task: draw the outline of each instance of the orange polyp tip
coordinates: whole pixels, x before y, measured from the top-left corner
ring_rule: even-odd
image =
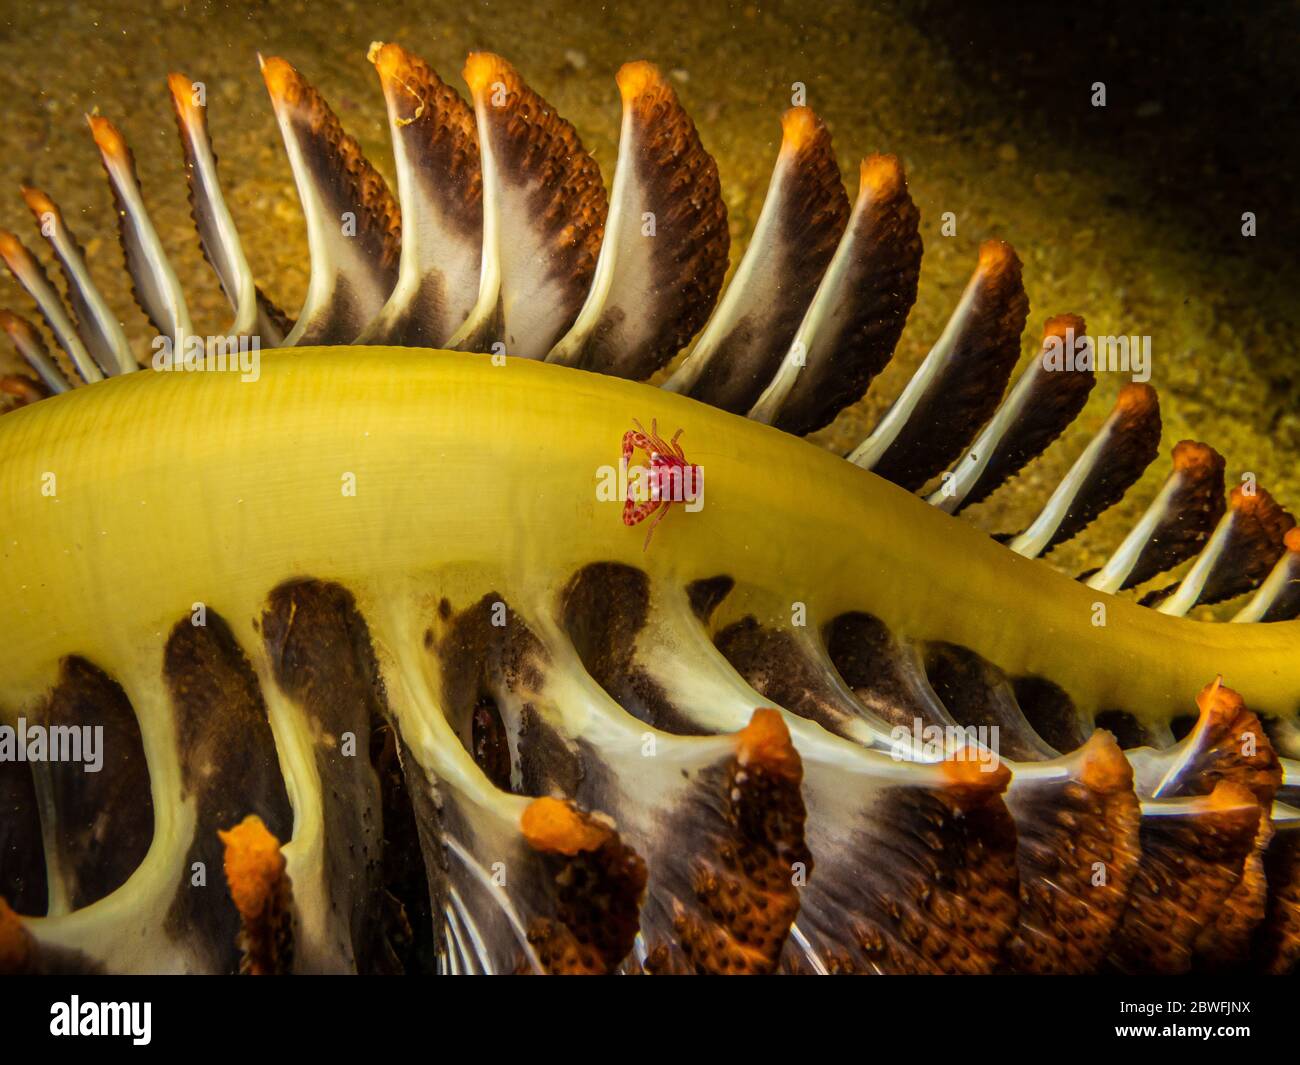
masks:
[[[21,193],[26,204],[33,213],[39,216],[46,214],[51,214],[58,218],[59,214],[58,208],[50,198],[41,190],[33,187],[21,186]]]
[[[877,197],[891,194],[902,189],[906,183],[902,165],[896,156],[887,154],[872,154],[863,159],[860,165],[860,186],[873,196]]]
[[[25,341],[31,343],[39,343],[39,337],[31,323],[19,315],[7,310],[0,310],[0,328],[16,341]]]
[[[978,267],[980,271],[990,273],[1013,267],[1017,262],[1017,257],[1013,246],[1007,242],[999,239],[989,239],[982,242],[979,249]]]
[[[617,71],[616,80],[622,99],[626,102],[630,102],[648,90],[662,84],[663,80],[658,67],[647,61],[639,60],[626,63]]]
[[[1212,447],[1197,441],[1185,440],[1179,442],[1173,450],[1173,465],[1176,470],[1189,470],[1214,464],[1219,458],[1218,454]]]
[[[1196,695],[1196,702],[1204,720],[1211,721],[1215,719],[1226,722],[1233,720],[1244,708],[1244,701],[1239,693],[1222,685],[1222,677],[1218,677]]]
[[[1116,403],[1116,410],[1126,412],[1137,413],[1156,408],[1158,401],[1156,390],[1148,384],[1142,383],[1128,383],[1119,392]]]
[[[757,765],[774,773],[796,781],[802,778],[802,766],[800,758],[792,743],[787,725],[779,712],[769,708],[760,708],[755,710],[748,725],[737,734],[737,759],[741,766]]]
[[[966,756],[961,757],[950,757],[938,764],[949,785],[956,787],[986,789],[1001,793],[1011,781],[1011,773],[1004,763],[999,760],[993,768],[988,768],[988,761]]]
[[[495,81],[504,81],[506,75],[510,70],[509,63],[492,52],[471,52],[467,58],[463,72],[463,76],[473,95],[477,96],[486,92]]]
[[[549,797],[534,799],[525,809],[521,818],[521,830],[528,843],[536,850],[573,856],[579,853],[596,850],[609,839],[612,830],[575,810],[567,801]]]
[[[274,896],[276,885],[285,874],[285,861],[278,841],[265,826],[259,817],[251,814],[229,831],[217,831],[224,846],[224,870],[232,899],[244,920],[251,920],[260,916]]]
[[[789,108],[782,117],[783,150],[798,151],[808,143],[817,133],[821,123],[809,107],[801,106]]]
[[[372,42],[367,58],[374,64],[382,82],[391,82],[408,79],[411,57],[398,43]]]
[[[97,146],[105,156],[116,161],[124,161],[128,155],[125,141],[121,134],[111,121],[100,115],[88,115],[87,120]]]
[[[1072,333],[1076,339],[1086,334],[1086,325],[1084,320],[1081,316],[1074,314],[1063,314],[1048,318],[1044,325],[1043,337],[1045,341],[1053,337],[1064,339],[1068,331]]]
[[[1104,730],[1096,730],[1081,748],[1083,762],[1081,772],[1081,779],[1087,787],[1096,792],[1109,793],[1131,790],[1133,777],[1132,767],[1112,734]]]
[[[1243,785],[1234,781],[1221,780],[1215,787],[1208,798],[1208,804],[1212,809],[1223,810],[1258,806],[1258,802],[1254,794]]]
[[[1300,526],[1294,526],[1284,536],[1284,545],[1287,550],[1296,553],[1300,553]]]
[[[1235,510],[1248,511],[1256,507],[1271,508],[1274,504],[1272,497],[1263,487],[1257,484],[1252,487],[1246,484],[1241,484],[1232,489],[1229,495],[1229,507]]]
[[[187,108],[193,107],[194,81],[180,72],[170,72],[167,76],[168,88],[176,102]]]
[[[27,968],[30,960],[32,945],[29,934],[23,926],[21,918],[15,913],[4,898],[0,895],[0,974],[13,974],[21,972]]]
[[[194,98],[195,92],[195,83],[190,77],[178,72],[170,72],[167,76],[167,84],[178,112],[184,122],[191,123],[200,118],[201,109],[197,104]]]
[[[11,232],[6,230],[0,230],[0,254],[10,266],[12,270],[16,261],[21,261],[27,258],[26,250],[19,239]]]
[[[264,58],[259,57],[264,81],[273,101],[291,103],[296,99],[302,83],[301,76],[292,65],[280,57],[273,56]]]

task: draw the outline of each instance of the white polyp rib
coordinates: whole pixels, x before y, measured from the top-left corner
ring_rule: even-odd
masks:
[[[958,461],[951,478],[927,498],[927,502],[950,514],[955,511],[983,475],[992,456],[1008,431],[1024,416],[1034,385],[1042,371],[1041,351],[1018,380],[1005,400],[999,405],[992,418]]]
[[[574,364],[580,356],[592,332],[600,321],[617,268],[621,233],[628,213],[634,209],[632,201],[633,179],[635,175],[633,103],[624,101],[618,154],[613,182],[610,208],[607,217],[600,250],[590,289],[582,308],[572,326],[545,357],[545,361],[568,365]]]
[[[22,356],[55,395],[69,390],[70,385],[42,345],[28,342],[29,338],[20,333],[9,335]]]
[[[85,303],[91,321],[81,323],[82,329],[93,329],[112,353],[113,364],[101,368],[110,375],[136,371],[137,366],[124,331],[118,319],[108,306],[93,281],[78,249],[60,215],[56,211],[54,228],[47,238],[69,279],[69,285],[78,292]]]
[[[662,387],[670,392],[689,393],[709,363],[720,341],[728,336],[748,305],[750,281],[762,262],[770,253],[770,245],[777,239],[778,217],[785,199],[783,189],[788,173],[793,165],[783,147],[778,157],[756,226],[736,272],[691,352]]]
[[[186,123],[186,134],[191,145],[195,168],[201,176],[196,183],[198,194],[203,196],[213,222],[214,234],[220,245],[220,255],[211,257],[214,268],[236,315],[228,333],[233,336],[251,336],[257,328],[258,310],[255,283],[238,233],[225,201],[219,182],[209,139],[197,129]],[[225,272],[216,264],[224,260]],[[275,338],[265,338],[273,343]]]
[[[1298,564],[1294,552],[1285,550],[1266,578],[1246,605],[1230,620],[1237,623],[1258,622],[1288,587],[1300,577],[1297,572]]]
[[[104,153],[105,164],[112,182],[122,202],[126,222],[134,231],[147,268],[154,285],[165,304],[165,310],[170,320],[166,324],[174,344],[174,353],[178,358],[184,350],[185,340],[193,331],[183,291],[145,207],[138,184],[127,168]]]
[[[330,252],[331,240],[325,220],[326,212],[301,154],[301,150],[288,117],[280,114],[277,107],[277,119],[296,185],[307,228],[310,270],[307,294],[294,326],[284,340],[284,347],[295,346],[321,310],[328,305],[333,296],[340,267]]]
[[[860,192],[851,217],[838,243],[834,254],[793,339],[775,375],[748,413],[749,418],[767,424],[774,422],[800,374],[811,358],[819,334],[833,315],[854,259],[858,218],[872,202],[864,187]]]
[[[1086,582],[1087,586],[1096,590],[1111,594],[1117,593],[1133,569],[1155,530],[1166,515],[1170,500],[1181,486],[1183,475],[1180,471],[1175,471],[1168,478],[1157,495],[1136,524],[1100,570]]]
[[[1159,612],[1174,616],[1184,616],[1197,602],[1211,573],[1225,550],[1236,513],[1230,509],[1219,522],[1209,540],[1198,555],[1192,567],[1172,594],[1156,606]]]
[[[454,885],[448,885],[449,899],[474,948],[474,952],[485,975],[495,975],[490,955],[477,924],[469,913]]]
[[[466,319],[447,341],[446,348],[458,349],[494,314],[501,297],[502,268],[499,245],[501,201],[500,176],[494,155],[489,124],[485,115],[483,102],[476,93],[474,103],[480,160],[482,191],[482,249],[478,298]],[[505,337],[496,338],[504,343]]]
[[[401,312],[418,292],[424,271],[423,232],[427,222],[428,208],[418,191],[412,166],[393,103],[388,100],[387,107],[402,228],[397,280],[383,307],[357,340],[366,343],[373,332],[387,328],[389,322]]]
[[[847,456],[850,461],[866,469],[872,469],[897,438],[910,419],[918,403],[947,363],[957,340],[971,311],[982,278],[978,267],[969,281],[957,306],[947,323],[942,333],[900,395],[866,440]]]
[[[68,355],[81,377],[89,384],[103,379],[103,375],[78,335],[74,325],[58,294],[40,272],[32,267],[33,262],[19,262],[19,269],[14,271],[19,281],[36,303],[57,341]]]
[[[1026,531],[1013,539],[1008,546],[1012,550],[1026,557],[1035,558],[1042,553],[1066,517],[1084,482],[1106,450],[1114,431],[1117,415],[1113,413],[1091,441],[1059,484],[1038,516]]]

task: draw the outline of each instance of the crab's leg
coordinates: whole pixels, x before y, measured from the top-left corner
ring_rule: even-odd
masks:
[[[643,546],[643,550],[648,550],[649,545],[653,534],[659,523],[665,518],[671,507],[671,500],[664,500],[658,504],[659,509],[657,514],[649,524]]]

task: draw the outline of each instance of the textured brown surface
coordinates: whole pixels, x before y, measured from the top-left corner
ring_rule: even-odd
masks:
[[[535,849],[549,857],[547,863],[555,905],[555,917],[536,919],[527,934],[545,971],[555,974],[596,974],[612,972],[630,951],[638,931],[638,909],[646,882],[646,865],[633,849],[624,844],[610,823],[580,810],[565,800],[543,798],[535,800],[525,811],[522,824],[524,836]]]
[[[1021,910],[1018,931],[1008,948],[1012,969],[1029,973],[1090,973],[1102,963],[1126,904],[1132,879],[1139,866],[1139,804],[1132,788],[1132,771],[1112,736],[1098,731],[1088,741],[1066,779],[1022,784],[1013,781],[1006,802],[1017,823]]]
[[[474,52],[465,63],[464,76],[475,96],[481,91],[492,98],[500,85],[505,100],[490,102],[485,114],[494,132],[496,161],[505,182],[528,184],[536,190],[530,196],[530,226],[544,237],[549,279],[562,283],[565,305],[553,310],[563,324],[555,337],[503,337],[507,352],[540,359],[577,315],[587,294],[602,240],[608,202],[599,166],[583,145],[573,125],[527,84],[516,68],[501,56],[488,52]],[[512,299],[526,298],[528,293],[516,292]],[[472,350],[491,350],[473,345]]]
[[[1253,795],[1241,786],[1223,781],[1211,795],[1197,800],[1193,812],[1143,818],[1140,835],[1142,855],[1126,911],[1112,946],[1111,960],[1118,968],[1129,973],[1174,974],[1190,971],[1197,936],[1209,925],[1239,881],[1257,833],[1261,811]]]
[[[145,857],[154,833],[154,813],[151,785],[139,725],[126,694],[114,680],[87,660],[71,656],[62,662],[58,681],[44,709],[40,723],[48,725],[102,727],[102,770],[87,774],[80,762],[50,762],[39,768],[49,776],[59,829],[55,841],[72,908],[89,905],[121,886]]]
[[[805,809],[800,790],[802,767],[783,720],[775,710],[758,709],[746,728],[737,734],[736,755],[708,777],[717,783],[710,796],[697,796],[676,814],[683,818],[680,834],[700,848],[689,855],[689,898],[684,890],[671,900],[676,951],[670,953],[665,944],[649,942],[645,968],[651,972],[679,971],[677,950],[689,971],[710,974],[760,974],[776,969],[790,926],[799,910],[798,875],[813,876],[813,861],[804,840]]]
[[[1128,489],[1139,479],[1158,453],[1162,422],[1158,395],[1150,385],[1132,382],[1121,389],[1113,411],[1117,419],[1106,450],[1086,476],[1070,508],[1046,547],[1044,553],[1071,539],[1085,529],[1100,515],[1123,498]]]

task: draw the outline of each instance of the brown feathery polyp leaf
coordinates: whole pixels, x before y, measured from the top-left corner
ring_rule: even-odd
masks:
[[[981,245],[977,266],[940,338],[870,436],[848,455],[850,461],[908,489],[917,490],[955,459],[997,407],[1020,352],[1020,339],[1028,314],[1019,258],[1008,243],[990,240]]]
[[[1033,558],[1072,538],[1122,497],[1155,457],[1158,450],[1161,428],[1158,398],[1154,389],[1145,384],[1131,383],[1121,389],[1113,411],[1072,466],[1028,529],[1010,540],[1008,547],[1017,553]]]
[[[96,287],[85,264],[83,249],[66,225],[61,210],[44,192],[36,188],[25,186],[21,190],[25,202],[59,262],[66,282],[68,300],[71,306],[79,335],[98,365],[108,374],[134,371],[137,367],[122,326]]]
[[[573,326],[548,354],[547,360],[632,379],[645,379],[666,363],[696,334],[714,308],[728,264],[729,235],[716,165],[701,144],[694,126],[669,84],[651,63],[626,63],[616,75],[624,107],[611,207],[588,298]]]
[[[473,110],[420,59],[393,43],[374,43],[368,55],[377,72],[384,95],[392,140],[402,223],[401,254],[396,284],[384,307],[362,333],[358,343],[437,347],[443,345],[470,313],[478,295],[483,236],[483,189]]]
[[[167,82],[180,136],[192,218],[204,256],[213,269],[234,312],[234,319],[226,332],[231,336],[257,336],[261,344],[269,348],[277,346],[283,341],[287,326],[284,316],[257,288],[237,230],[224,198],[218,176],[217,161],[208,132],[206,89],[180,72],[168,73]]]
[[[1300,528],[1293,527],[1284,535],[1283,544],[1285,549],[1251,600],[1231,619],[1235,622],[1272,622],[1290,620],[1300,616]]]
[[[841,237],[850,211],[826,126],[809,108],[795,107],[782,117],[782,142],[764,203],[747,249],[717,307],[690,353],[664,387],[739,414],[751,409],[778,370]]]
[[[40,263],[13,233],[0,229],[0,256],[15,278],[36,303],[44,320],[71,361],[77,373],[87,382],[101,381],[104,376],[77,333],[76,328],[57,293]],[[36,333],[6,326],[6,330],[24,354],[38,349],[29,339]]]
[[[597,163],[585,150],[575,130],[500,57],[483,51],[470,54],[464,70],[476,117],[483,186],[482,272],[475,307],[447,343],[447,347],[541,359],[575,320],[588,291],[600,249],[607,208],[606,194]]]
[[[1201,603],[1211,604],[1232,598],[1259,585],[1286,551],[1285,537],[1295,525],[1295,519],[1262,487],[1252,483],[1240,485],[1231,492],[1227,509],[1183,580],[1176,585],[1147,596],[1143,603],[1156,606],[1161,613],[1180,616]]]
[[[1077,368],[1061,359],[1063,351],[1068,356],[1078,344],[1087,340],[1084,320],[1076,315],[1062,315],[1048,319],[1044,326],[1043,346],[976,439],[956,463],[952,474],[945,474],[943,484],[929,496],[929,502],[952,514],[983,500],[1047,448],[1083,409],[1096,381],[1091,367]]]
[[[1198,442],[1186,440],[1176,445],[1172,452],[1173,470],[1141,518],[1099,571],[1089,576],[1088,587],[1111,593],[1139,585],[1194,555],[1210,536],[1225,511],[1224,460],[1213,448]]]
[[[0,329],[4,330],[21,356],[38,375],[51,396],[66,391],[71,387],[62,371],[51,356],[37,328],[25,318],[8,310],[0,309]]]
[[[918,211],[911,201],[901,163],[891,155],[871,155],[861,162],[858,196],[846,229],[778,371],[749,412],[749,416],[801,436],[830,424],[840,410],[861,398],[891,358],[916,295],[922,252]]]
[[[345,132],[336,116],[313,86],[283,58],[258,58],[287,153],[306,223],[311,265],[308,291],[295,325],[285,338],[285,346],[344,344],[354,341],[387,301],[396,278],[401,236],[400,211],[383,178],[365,158],[357,141]]]
[[[185,341],[193,332],[187,301],[177,276],[147,210],[137,175],[134,156],[121,133],[113,123],[100,115],[88,115],[87,120],[112,191],[118,219],[119,237],[137,303],[160,335],[168,339],[177,353],[183,350]]]

